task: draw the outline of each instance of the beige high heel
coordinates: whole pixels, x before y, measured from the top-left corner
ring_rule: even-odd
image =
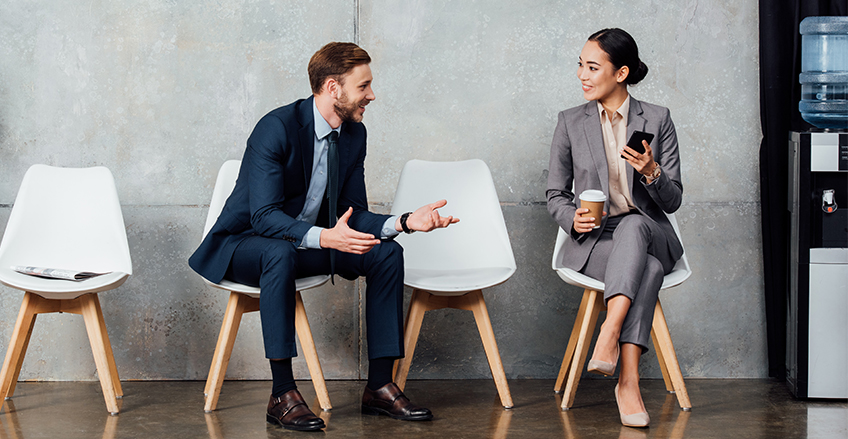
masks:
[[[648,426],[650,422],[650,418],[647,412],[644,412],[626,415],[621,409],[621,405],[619,399],[618,384],[615,385],[615,397],[619,412],[622,425],[629,427],[643,428]]]
[[[602,375],[607,376],[612,376],[615,371],[619,355],[620,355],[620,346],[617,350],[616,356],[613,363],[597,360],[593,359],[589,360],[587,370],[588,372]]]

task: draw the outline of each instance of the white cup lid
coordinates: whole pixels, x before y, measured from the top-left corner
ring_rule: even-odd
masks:
[[[593,202],[602,202],[606,201],[606,196],[602,191],[598,190],[589,189],[582,192],[579,197],[580,200],[588,201]]]

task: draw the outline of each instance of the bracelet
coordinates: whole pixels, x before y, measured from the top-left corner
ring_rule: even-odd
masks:
[[[412,234],[414,231],[409,228],[407,224],[408,217],[413,213],[411,212],[407,212],[403,214],[402,214],[400,218],[400,223],[404,233],[408,234]]]

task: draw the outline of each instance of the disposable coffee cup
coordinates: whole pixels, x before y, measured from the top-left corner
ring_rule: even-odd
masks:
[[[604,204],[606,200],[605,194],[599,190],[585,190],[579,196],[581,208],[588,208],[589,212],[582,215],[582,216],[595,217],[594,225],[594,229],[600,228],[602,217]]]

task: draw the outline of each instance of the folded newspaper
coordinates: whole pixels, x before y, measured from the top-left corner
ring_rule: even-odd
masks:
[[[76,281],[80,281],[88,279],[108,273],[83,272],[72,270],[50,268],[26,266],[12,266],[11,269],[17,272],[29,275],[46,278]]]

